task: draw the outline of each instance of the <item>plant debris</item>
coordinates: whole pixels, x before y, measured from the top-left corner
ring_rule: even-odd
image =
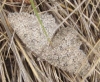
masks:
[[[13,2],[18,2],[23,3],[23,0],[12,0]],[[26,4],[30,4],[30,0],[24,0],[25,5]],[[11,1],[11,0],[7,0],[7,1]]]

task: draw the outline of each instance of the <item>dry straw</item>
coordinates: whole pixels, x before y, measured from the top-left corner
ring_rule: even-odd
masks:
[[[31,4],[30,5],[30,0],[0,0],[0,70],[0,82],[99,82],[100,80],[100,0],[31,0]],[[47,40],[47,39],[48,38],[44,35],[48,35],[51,40],[52,37],[52,42],[50,46]],[[45,29],[44,33],[41,27],[42,24],[40,24],[41,20],[42,20],[46,30]],[[33,13],[36,15],[40,14],[40,18],[33,15]],[[23,44],[24,42],[25,46],[30,49],[27,50]],[[28,51],[34,51],[36,53],[31,53]],[[17,33],[18,37],[15,37]],[[8,15],[9,12],[11,15]],[[48,34],[46,34],[46,31],[47,31]],[[39,19],[40,21],[38,22]]]

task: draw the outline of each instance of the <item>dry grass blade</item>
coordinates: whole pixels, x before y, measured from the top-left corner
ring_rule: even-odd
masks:
[[[95,62],[93,63],[95,63],[91,68],[89,72],[85,75],[81,82],[84,82],[87,77],[92,73],[97,65],[100,61],[100,58],[97,58],[99,59]]]
[[[70,16],[75,13],[75,11],[79,9],[81,6],[86,0],[83,0],[79,5],[76,9],[75,7],[75,9],[72,13],[67,16],[69,17],[67,17],[59,24],[58,28],[59,30],[59,28]]]
[[[16,40],[16,41],[19,47],[23,54],[29,65],[32,71],[38,80],[40,82],[41,82],[41,79],[39,77],[37,72],[31,63],[30,60],[25,51],[17,39]]]
[[[6,1],[7,0],[4,0],[3,4],[0,6],[0,13],[3,8]]]
[[[25,82],[30,82],[30,81],[27,75],[25,74],[27,74],[25,69],[23,65],[20,57],[15,45],[13,41],[12,40],[12,44],[11,48],[14,53],[16,57],[16,59],[18,63],[19,67],[21,67],[20,70],[22,71],[23,77]],[[5,14],[1,12],[0,14],[1,18],[3,21],[2,22],[6,24],[2,24],[6,26],[4,26],[6,30],[10,40],[11,38],[11,34],[6,23],[5,17],[4,19]]]

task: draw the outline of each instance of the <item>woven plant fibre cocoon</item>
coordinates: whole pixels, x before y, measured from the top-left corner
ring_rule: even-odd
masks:
[[[82,44],[82,42],[78,36],[76,30],[72,29],[74,28],[67,27],[65,28],[61,28],[60,30],[55,36],[52,41],[52,46],[48,46],[43,50],[42,54],[42,58],[43,58],[53,65],[58,67],[64,70],[66,70],[70,72],[70,73],[74,73],[75,74],[80,67],[81,67],[82,63],[86,57],[86,55],[80,48],[80,47]],[[80,73],[81,76],[84,76],[88,71],[90,66],[88,62],[88,60],[86,60],[86,65],[82,70]]]
[[[48,45],[47,37],[45,35],[38,21],[37,17],[31,14],[31,15],[27,13],[21,12],[23,13],[12,13],[8,15],[8,18],[11,25],[18,35],[23,42],[24,43],[25,43],[28,48],[32,51],[35,51],[36,54],[40,54],[40,53],[45,46],[46,45]],[[46,14],[44,14],[40,16],[44,26],[47,32],[48,36],[51,40],[52,37],[52,34],[55,32],[57,25],[55,22],[55,20],[52,15]]]
[[[8,19],[12,27],[16,33],[23,42],[30,50],[30,51],[34,51],[39,57],[40,58],[45,60],[51,64],[57,67],[63,69],[61,70],[66,70],[71,73],[76,73],[77,71],[81,66],[82,61],[86,58],[86,54],[81,50],[80,49],[81,44],[82,46],[82,42],[78,36],[76,30],[70,27],[62,28],[58,31],[57,30],[57,34],[53,37],[54,36],[53,35],[57,29],[57,24],[54,17],[51,15],[47,13],[45,14],[41,14],[40,17],[46,30],[49,37],[51,40],[52,36],[53,38],[52,41],[52,45],[49,46],[49,44],[47,40],[47,38],[43,32],[41,27],[38,21],[37,17],[32,14],[28,14],[28,13],[23,12],[21,13],[11,13],[8,15]],[[89,66],[88,60],[86,61],[87,65],[83,68],[85,69],[82,69],[81,74],[84,75],[86,74],[90,65]]]

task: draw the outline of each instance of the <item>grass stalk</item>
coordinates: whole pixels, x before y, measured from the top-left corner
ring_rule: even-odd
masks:
[[[32,7],[37,18],[39,23],[40,23],[42,30],[46,37],[48,41],[49,43],[50,41],[50,39],[48,35],[44,26],[41,19],[40,18],[40,17],[35,7],[35,5],[33,1],[34,0],[30,0],[31,4]]]

